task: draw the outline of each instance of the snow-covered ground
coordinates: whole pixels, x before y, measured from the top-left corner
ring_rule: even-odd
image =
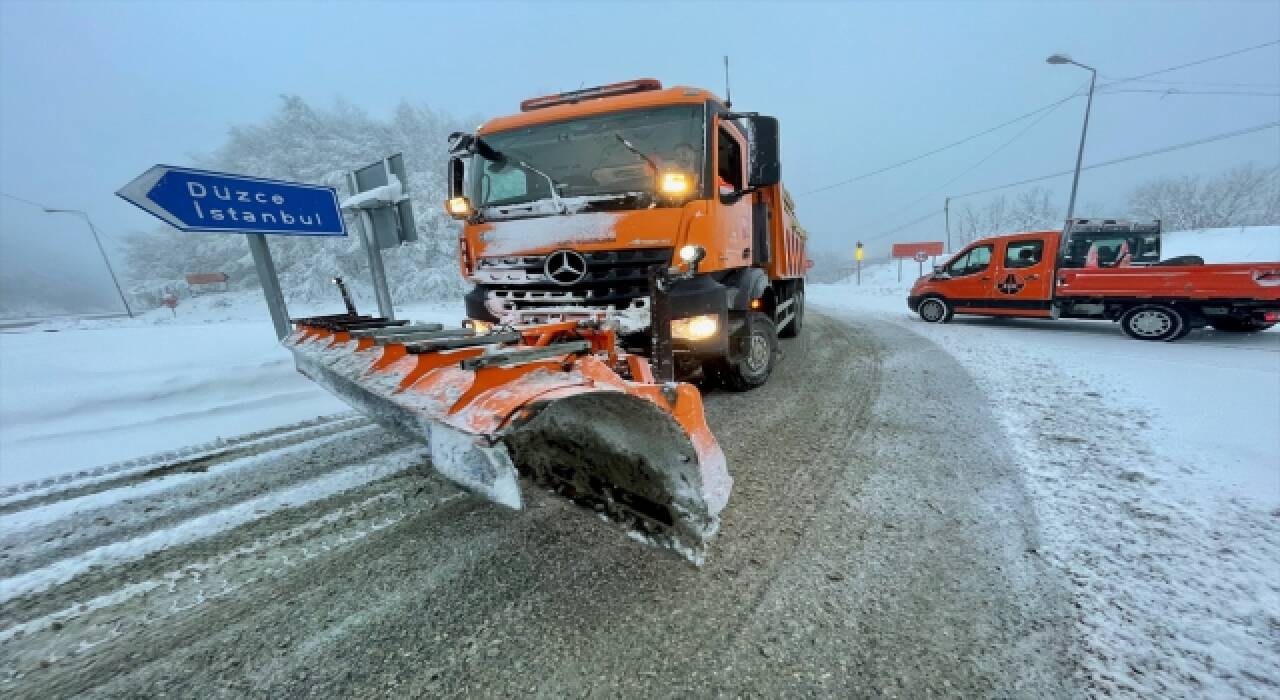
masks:
[[[1132,341],[1110,322],[1014,320],[959,317],[949,325],[924,324],[906,310],[905,298],[912,274],[896,281],[896,263],[864,268],[862,284],[813,285],[809,302],[839,315],[897,323],[952,353],[986,391],[1034,497],[1045,540],[1038,554],[1065,573],[1072,586],[1081,626],[1081,681],[1093,693],[1167,697],[1274,696],[1280,686],[1280,385],[1280,329],[1249,335],[1197,331],[1176,344]],[[1164,257],[1194,253],[1211,261],[1280,260],[1280,227],[1166,234]]]
[[[294,371],[291,355],[276,342],[262,296],[255,292],[203,295],[183,302],[173,315],[167,308],[150,311],[138,318],[79,320],[66,318],[0,332],[0,487],[21,483],[345,411],[349,407]],[[399,317],[456,325],[464,316],[461,305],[398,305]],[[289,308],[292,316],[335,312],[330,308]]]

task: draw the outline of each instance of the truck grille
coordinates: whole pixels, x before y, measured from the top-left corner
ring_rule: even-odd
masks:
[[[657,265],[670,265],[672,248],[655,248],[611,251],[580,252],[587,264],[587,272],[582,280],[572,285],[559,285],[547,278],[545,270],[546,255],[485,257],[478,260],[474,280],[487,289],[489,298],[522,309],[551,304],[563,306],[567,304],[614,308],[620,310],[629,308],[634,300],[648,295],[648,268]]]

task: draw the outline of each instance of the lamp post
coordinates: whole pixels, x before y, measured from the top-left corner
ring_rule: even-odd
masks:
[[[1053,54],[1046,59],[1047,63],[1056,65],[1069,64],[1083,68],[1091,72],[1091,76],[1085,114],[1084,118],[1068,205],[1066,228],[1062,236],[1059,253],[1060,257],[1065,254],[1070,235],[1071,223],[1074,216],[1074,206],[1076,198],[1089,119],[1097,74],[1096,69],[1076,61],[1064,54]]]
[[[79,210],[42,207],[43,211],[51,214],[60,213],[77,215],[84,219],[90,230],[101,255],[128,316],[132,318],[133,314],[118,280],[100,240],[97,230],[86,212]]]

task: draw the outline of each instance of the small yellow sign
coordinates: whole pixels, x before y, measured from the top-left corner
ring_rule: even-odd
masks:
[[[855,250],[855,260],[861,262],[864,258],[864,249],[859,245]]]

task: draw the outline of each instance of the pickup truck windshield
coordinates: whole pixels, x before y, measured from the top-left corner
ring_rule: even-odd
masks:
[[[702,170],[704,133],[704,108],[700,105],[681,106],[628,111],[547,124],[483,135],[485,142],[510,159],[524,161],[544,172],[560,186],[559,195],[564,198],[654,191],[655,176],[652,166],[623,143],[623,139],[663,169],[679,169],[694,177],[696,191]],[[512,163],[500,164],[475,156],[469,166],[472,201],[481,207],[522,203],[551,198],[548,180]]]

